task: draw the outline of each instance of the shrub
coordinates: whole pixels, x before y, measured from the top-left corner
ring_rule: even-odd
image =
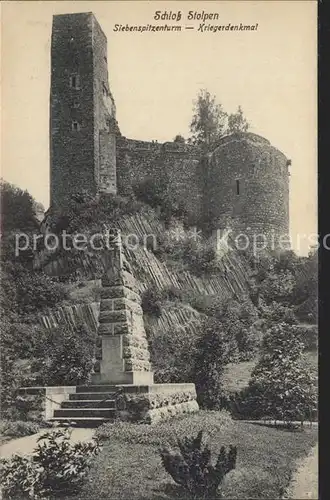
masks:
[[[155,287],[151,287],[144,291],[142,297],[142,301],[141,306],[142,304],[143,313],[151,316],[160,317],[162,309],[161,304],[163,297],[162,293]]]
[[[248,467],[244,468],[237,468],[226,475],[221,490],[221,498],[226,500],[233,499],[271,499],[280,498],[281,488],[279,481],[276,476],[270,472],[259,467]]]
[[[228,452],[222,445],[215,465],[212,465],[211,458],[211,451],[207,445],[202,449],[202,441],[203,431],[200,431],[195,438],[190,438],[178,439],[178,445],[180,453],[175,452],[168,448],[163,448],[160,452],[162,463],[165,469],[171,476],[175,482],[186,489],[192,498],[197,499],[212,499],[216,497],[217,489],[222,482],[226,474],[236,467],[237,447],[230,445]]]
[[[65,324],[48,331],[48,336],[38,352],[38,359],[35,363],[34,368],[38,375],[37,383],[41,385],[78,385],[88,382],[93,368],[94,362],[95,332],[89,332],[84,325],[78,324],[72,329]]]
[[[99,452],[100,448],[98,441],[70,443],[70,430],[65,430],[57,430],[45,433],[38,439],[39,443],[33,455],[29,457],[15,455],[9,459],[1,459],[1,469],[0,476],[3,489],[3,499],[13,498],[23,500],[28,498],[35,499],[61,497],[79,492],[86,475],[93,456]]]
[[[18,421],[11,421],[2,421],[0,424],[0,433],[4,436],[21,437],[31,435],[39,432],[40,428],[38,424],[34,422]]]
[[[201,417],[203,422],[204,435],[211,439],[217,432],[226,432],[232,426],[233,422],[229,412],[225,411],[201,411],[194,414],[190,414],[189,417],[183,416],[175,418],[175,427],[172,419],[159,422],[157,425],[143,424],[135,424],[124,422],[105,423],[96,429],[96,436],[100,439],[105,440],[109,439],[131,444],[144,444],[150,446],[161,446],[165,443],[175,446],[178,438],[182,438],[188,434],[197,434],[201,429]]]
[[[18,264],[7,263],[3,277],[3,283],[5,290],[9,289],[13,299],[12,304],[4,304],[12,311],[21,314],[30,314],[35,313],[43,309],[53,307],[68,297],[65,288],[53,278],[40,271],[35,271],[24,268],[22,265]],[[14,291],[12,289],[14,283]]]
[[[261,417],[269,417],[290,422],[295,419],[303,421],[307,419],[311,420],[316,410],[317,403],[316,380],[309,367],[305,365],[302,355],[304,346],[299,337],[299,328],[282,323],[271,328],[265,335],[260,359],[252,374],[247,394],[247,404]]]
[[[224,331],[221,323],[216,318],[208,318],[201,324],[202,337],[197,341],[196,348],[196,354],[194,360],[193,375],[198,397],[199,404],[204,408],[215,409],[220,407],[220,397],[222,390],[222,376],[225,365],[236,360],[237,360],[237,343],[235,337],[230,332]]]

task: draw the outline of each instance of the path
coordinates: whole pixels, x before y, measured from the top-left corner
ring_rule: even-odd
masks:
[[[37,440],[40,435],[44,433],[48,429],[44,429],[36,434],[12,440],[0,446],[0,457],[4,457],[7,458],[14,454],[22,454],[26,455],[31,454],[37,445]],[[72,442],[87,441],[91,439],[94,435],[95,429],[85,428],[73,428],[72,432],[71,437]]]
[[[295,474],[294,474],[292,482],[287,493],[286,498],[303,500],[308,499],[318,500],[318,444],[312,450],[308,457],[301,461]]]

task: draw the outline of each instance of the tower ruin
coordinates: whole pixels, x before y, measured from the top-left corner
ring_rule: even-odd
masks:
[[[92,12],[75,14],[55,15],[53,18],[51,48],[50,132],[50,179],[51,207],[63,207],[74,193],[88,192],[94,196],[102,192],[115,194],[117,189],[116,176],[116,136],[117,128],[115,103],[109,88],[107,56],[107,39]]]

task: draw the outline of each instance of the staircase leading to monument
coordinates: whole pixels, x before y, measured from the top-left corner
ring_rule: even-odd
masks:
[[[114,420],[116,413],[116,394],[119,389],[114,386],[110,386],[102,385],[98,386],[76,386],[76,392],[68,395],[69,399],[61,402],[59,409],[54,410],[54,416],[49,420],[59,422],[67,422],[81,424],[97,424],[106,421],[110,421]]]

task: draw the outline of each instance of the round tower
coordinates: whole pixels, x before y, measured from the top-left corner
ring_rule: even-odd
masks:
[[[269,141],[255,134],[241,132],[222,138],[208,159],[205,203],[206,215],[211,222],[213,229],[231,229],[235,235],[242,234],[241,241],[250,241],[258,235],[258,241],[265,240],[268,248],[272,247],[276,248],[289,245],[287,240],[289,232],[289,168],[290,162],[283,153],[272,146]]]

